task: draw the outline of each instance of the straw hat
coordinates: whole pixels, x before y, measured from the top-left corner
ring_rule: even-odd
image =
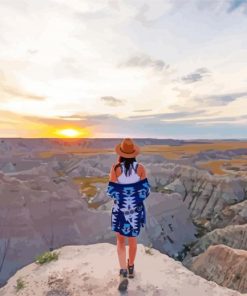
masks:
[[[129,138],[126,138],[122,140],[122,142],[115,146],[115,149],[116,153],[123,157],[128,158],[132,158],[136,156],[140,153],[140,147],[134,144],[133,140]]]

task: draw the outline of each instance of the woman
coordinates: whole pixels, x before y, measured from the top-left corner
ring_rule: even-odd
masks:
[[[107,192],[108,196],[114,199],[114,204],[112,209],[111,220],[112,230],[116,232],[118,257],[120,266],[120,279],[119,290],[126,290],[128,285],[127,273],[130,279],[134,277],[134,264],[137,248],[137,237],[140,231],[140,226],[144,227],[146,221],[145,212],[145,207],[142,201],[147,198],[150,193],[150,186],[147,179],[146,171],[143,165],[137,162],[135,157],[140,153],[140,148],[134,144],[133,140],[129,138],[124,138],[122,142],[115,146],[115,150],[118,155],[118,163],[112,165]],[[126,253],[125,238],[128,237],[129,251],[129,256],[127,264],[126,262]]]

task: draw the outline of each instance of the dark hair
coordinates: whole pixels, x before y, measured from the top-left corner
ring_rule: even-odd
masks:
[[[121,163],[124,163],[125,172],[124,172],[126,176],[131,174],[132,169],[133,168],[134,169],[133,165],[133,162],[137,161],[135,157],[131,158],[126,158],[121,156],[120,155],[118,159],[118,163],[114,168],[115,172],[117,168],[117,167],[121,167]],[[132,168],[131,167],[132,165]]]

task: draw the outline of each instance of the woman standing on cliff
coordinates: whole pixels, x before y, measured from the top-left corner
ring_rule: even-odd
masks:
[[[116,232],[117,246],[117,250],[120,267],[120,283],[118,289],[121,290],[126,290],[128,285],[128,278],[134,278],[134,264],[137,248],[137,237],[139,234],[141,226],[143,227],[146,222],[146,216],[145,207],[143,201],[147,198],[150,193],[150,186],[148,182],[145,167],[140,163],[138,163],[135,157],[140,153],[140,148],[134,144],[133,140],[129,138],[124,138],[122,142],[115,146],[115,150],[118,155],[118,162],[112,165],[107,192],[108,196],[114,199],[114,204],[112,208],[111,221],[112,230]],[[125,238],[128,237],[129,251],[129,255],[128,262],[126,262],[126,251]]]

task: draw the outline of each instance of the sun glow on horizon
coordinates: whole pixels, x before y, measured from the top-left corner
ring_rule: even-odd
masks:
[[[64,137],[73,138],[81,136],[85,137],[86,136],[89,134],[86,130],[79,130],[72,128],[68,128],[66,129],[62,129],[57,131],[56,134],[57,134]]]

